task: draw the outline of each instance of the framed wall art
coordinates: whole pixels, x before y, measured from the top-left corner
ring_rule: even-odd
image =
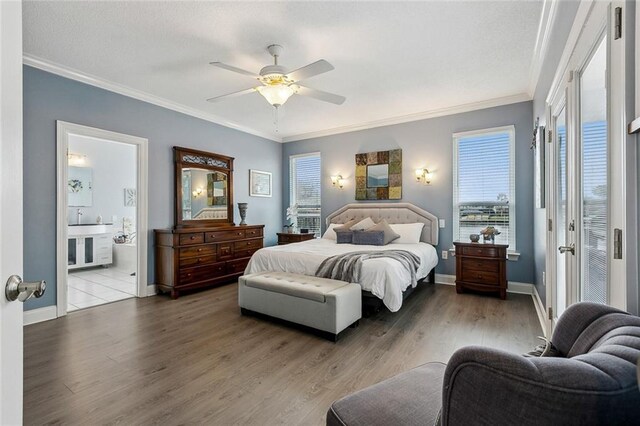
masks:
[[[355,158],[356,164],[356,189],[355,200],[398,200],[402,198],[402,149],[356,154]]]
[[[250,196],[261,197],[272,197],[272,173],[270,172],[255,170],[250,170]]]

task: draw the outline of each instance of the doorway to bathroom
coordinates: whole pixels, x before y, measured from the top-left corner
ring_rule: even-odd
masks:
[[[58,204],[57,317],[63,316],[70,312],[134,297],[143,297],[147,295],[146,265],[147,239],[146,223],[147,211],[146,190],[147,168],[147,139],[140,138],[99,129],[58,121],[58,177],[57,194]]]

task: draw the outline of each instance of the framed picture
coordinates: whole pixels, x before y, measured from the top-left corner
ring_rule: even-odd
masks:
[[[124,191],[124,206],[131,207],[135,207],[136,205],[136,198],[137,192],[135,188],[125,188]]]
[[[68,206],[73,207],[92,207],[92,169],[84,167],[76,167],[70,166],[68,169]]]
[[[534,153],[534,184],[535,204],[535,208],[545,208],[545,147],[546,149],[545,140],[545,126],[538,126],[534,135],[534,140],[532,146]]]
[[[402,149],[355,154],[356,168],[356,200],[398,200],[402,198]]]
[[[250,196],[263,197],[272,197],[272,173],[264,171],[254,170],[250,170]]]

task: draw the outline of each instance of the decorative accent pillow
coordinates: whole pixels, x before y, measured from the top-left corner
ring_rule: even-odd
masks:
[[[384,240],[385,236],[384,231],[368,231],[353,231],[353,244],[360,245],[370,245],[381,246],[385,245]]]
[[[419,243],[424,223],[411,223],[409,224],[393,224],[389,225],[394,232],[400,235],[400,237],[392,242],[392,244],[415,244]]]
[[[379,223],[372,227],[365,232],[379,231],[383,231],[384,235],[384,240],[383,245],[386,245],[399,238],[400,238],[400,235],[393,231],[393,230],[385,219],[382,219]]]
[[[369,217],[368,217],[364,219],[351,226],[350,230],[357,231],[362,231],[367,230],[375,225],[375,222]]]
[[[350,244],[352,243],[354,231],[348,230],[344,230],[339,228],[335,228],[334,230],[337,236],[337,244]]]
[[[337,240],[336,229],[340,229],[347,230],[354,224],[358,223],[358,220],[355,219],[343,224],[330,223],[322,237],[324,239]]]

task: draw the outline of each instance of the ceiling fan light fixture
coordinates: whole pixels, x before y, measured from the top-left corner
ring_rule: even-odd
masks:
[[[284,104],[296,91],[293,85],[279,84],[272,85],[268,85],[257,87],[256,89],[273,107],[278,107]]]

